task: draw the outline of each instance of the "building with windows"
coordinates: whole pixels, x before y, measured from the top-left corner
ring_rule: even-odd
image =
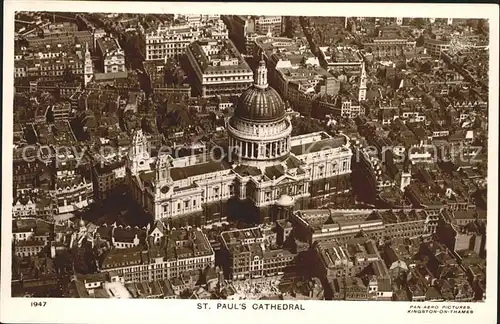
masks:
[[[320,51],[319,55],[321,64],[324,68],[330,71],[342,72],[345,71],[354,74],[359,74],[361,70],[363,60],[362,56],[358,50],[350,47],[319,47]]]
[[[145,61],[154,60],[164,60],[170,58],[174,58],[185,53],[186,47],[191,43],[197,40],[201,37],[201,30],[197,27],[193,27],[189,25],[181,25],[177,26],[160,26],[156,29],[145,33]]]
[[[116,161],[118,162],[106,163],[99,163],[93,166],[92,171],[92,179],[95,197],[97,200],[101,200],[105,199],[122,184],[124,184],[126,175],[125,165],[124,161]]]
[[[69,165],[65,170],[60,169],[57,173],[56,179],[53,186],[50,191],[50,195],[53,201],[54,211],[53,209],[54,214],[62,214],[71,213],[87,206],[93,202],[94,195],[92,182],[80,174],[76,173],[74,169],[72,170]]]
[[[175,16],[174,14],[174,19],[181,21],[190,25],[197,26],[201,25],[207,22],[220,19],[220,15],[218,14],[176,14]]]
[[[36,218],[23,218],[23,219],[12,220],[13,248],[13,253],[19,257],[25,257],[38,255],[47,245],[50,240],[54,230],[54,226],[50,223],[35,219]]]
[[[25,78],[27,75],[27,70],[29,66],[29,65],[26,61],[22,60],[15,60],[14,63],[14,77],[15,79],[20,78]]]
[[[196,76],[193,86],[194,92],[204,97],[215,97],[216,95],[229,96],[238,96],[252,84],[252,71],[248,65],[234,45],[231,40],[199,40],[189,45],[187,49],[187,55],[191,68]]]
[[[283,18],[280,16],[252,16],[235,15],[231,16],[226,16],[225,18],[228,26],[230,39],[234,41],[238,49],[247,55],[247,44],[251,44],[254,38],[259,35],[280,36],[283,30]]]
[[[294,226],[297,239],[304,242],[311,244],[316,241],[318,242],[335,240],[341,244],[345,244],[350,240],[359,236],[361,232],[365,235],[377,241],[383,238],[384,234],[384,224],[382,219],[376,213],[372,213],[371,210],[344,210],[322,209],[316,209],[312,210],[302,210],[295,212],[291,218],[291,222]]]
[[[100,67],[102,72],[106,74],[111,73],[126,72],[125,61],[125,55],[124,51],[120,46],[116,38],[109,37],[104,37],[97,40],[97,52],[100,58]]]
[[[181,55],[184,55],[188,45],[200,39],[208,38],[218,40],[228,39],[228,29],[221,19],[219,15],[183,15],[180,24],[160,25],[152,29],[144,31],[141,36],[144,41],[144,51],[146,61],[152,61],[159,60],[163,61],[172,58],[177,58]]]
[[[302,39],[291,39],[283,37],[261,36],[255,37],[251,51],[246,51],[256,56],[260,53],[262,54],[269,70],[269,84],[278,91],[284,100],[288,102],[293,109],[306,115],[310,115],[312,110],[312,100],[318,95],[336,95],[340,90],[340,80],[329,72],[324,68],[320,66],[320,60],[311,52],[306,41]]]
[[[393,210],[383,211],[378,213],[383,220],[385,227],[385,236],[389,238],[415,238],[429,236],[432,234],[432,229],[427,226],[429,219],[426,212],[417,210],[407,211],[401,210],[397,211]]]
[[[25,79],[43,81],[61,81],[65,78],[78,79],[82,78],[84,74],[84,66],[83,49],[80,44],[76,44],[74,50],[66,52],[64,47],[57,47],[52,50],[48,49],[35,53],[26,51],[20,54],[23,58],[14,61],[15,71],[14,77],[17,79]]]
[[[277,275],[294,266],[296,261],[297,254],[277,246],[270,238],[265,235],[261,227],[255,227],[224,232],[220,236],[225,263],[223,267],[226,273],[232,280],[264,277]]]
[[[357,43],[362,46],[367,53],[371,53],[375,57],[384,58],[398,56],[410,52],[414,53],[416,46],[416,41],[414,37],[408,33],[402,28],[396,25],[393,24],[387,25],[380,28],[376,37],[362,37]]]
[[[64,22],[66,23],[54,24],[50,24],[42,28],[38,28],[37,32],[24,36],[30,48],[49,45],[51,46],[55,46],[59,44],[73,46],[71,45],[88,43],[93,47],[93,36],[91,32],[87,30],[83,30],[79,31],[77,25],[75,24]]]
[[[35,216],[36,214],[36,202],[35,197],[31,197],[28,195],[21,195],[17,197],[15,197],[12,208],[12,214],[13,218]]]
[[[312,104],[314,117],[323,117],[326,115],[331,115],[336,117],[353,119],[359,116],[365,116],[365,108],[356,98],[352,98],[340,96],[320,95],[315,97]]]
[[[46,168],[43,163],[37,160],[29,161],[25,159],[20,159],[18,160],[14,160],[12,167],[13,186],[14,190],[18,190],[24,188],[33,188],[38,175],[46,173]]]
[[[424,46],[427,51],[430,55],[436,56],[440,56],[442,51],[443,52],[447,51],[450,47],[450,40],[438,39],[425,38],[424,42]]]
[[[264,56],[264,59],[269,70],[269,84],[284,96],[288,94],[277,81],[280,68],[285,70],[280,73],[282,74],[288,71],[300,76],[300,74],[305,72],[299,70],[309,66],[309,67],[318,68],[320,64],[319,60],[309,48],[307,41],[303,39],[291,39],[283,37],[276,37],[262,35],[254,37],[251,53],[256,57],[260,54]],[[324,70],[323,74],[327,73]]]
[[[252,28],[251,30],[252,25],[249,20],[248,17],[240,15],[234,15],[230,16],[225,16],[224,19],[226,20],[229,31],[229,38],[234,42],[237,47],[241,52],[246,54],[247,37],[252,33]]]
[[[316,242],[313,246],[317,258],[317,262],[320,278],[326,278],[330,280],[339,277],[352,277],[359,274],[374,262],[381,260],[380,254],[377,248],[377,244],[374,240],[361,237],[353,239],[344,244],[339,244],[333,241]]]
[[[369,292],[369,288],[362,282],[361,278],[355,277],[345,277],[341,278],[337,278],[333,279],[330,283],[331,290],[333,295],[332,298],[334,300],[359,301],[367,301],[370,297]]]
[[[270,33],[273,35],[281,35],[283,28],[283,16],[256,16],[252,18],[254,26],[254,32],[261,35]]]
[[[44,248],[45,247],[45,243],[41,241],[37,240],[24,240],[26,241],[21,241],[16,243],[14,246],[13,252],[16,256],[21,257],[35,256],[39,254]]]
[[[71,104],[68,102],[59,102],[50,107],[50,110],[55,121],[56,121],[60,120],[65,121],[69,120],[69,118],[71,111]]]
[[[376,210],[366,209],[312,209],[310,210],[302,210],[294,212],[291,218],[291,222],[294,226],[296,237],[301,241],[311,244],[316,241],[329,241],[334,240],[340,243],[345,243],[357,237],[367,237],[373,239],[378,242],[387,238],[398,238],[402,239],[421,238],[427,238],[436,232],[437,222],[436,217],[440,217],[435,214],[422,210],[400,210],[380,209]]]
[[[70,284],[70,291],[75,291],[72,295],[73,298],[109,298],[124,299],[133,298],[130,292],[124,285],[123,277],[121,277],[111,273],[96,273],[98,274],[75,275]]]
[[[163,280],[174,278],[183,278],[184,274],[194,271],[200,271],[208,267],[213,267],[215,260],[215,254],[205,234],[198,229],[171,229],[162,222],[155,222],[153,226],[148,225],[146,238],[138,245],[124,248],[112,248],[103,254],[99,269],[103,272],[112,272],[123,277],[125,283]]]
[[[211,39],[220,40],[225,40],[229,39],[229,32],[226,25],[224,23],[221,19],[217,19],[215,20],[208,20],[203,24],[204,26],[204,37]]]
[[[80,81],[76,79],[71,82],[65,82],[57,79],[44,81],[30,81],[26,79],[18,79],[20,80],[15,80],[14,85],[16,93],[27,92],[31,92],[38,91],[47,92],[59,98],[68,99],[73,95],[78,92],[82,90],[82,85]]]

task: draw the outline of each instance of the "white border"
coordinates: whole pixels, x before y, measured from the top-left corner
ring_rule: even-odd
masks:
[[[494,5],[456,4],[383,4],[351,3],[347,4],[305,3],[162,3],[103,1],[21,1],[7,0],[4,6],[3,126],[2,210],[1,269],[0,322],[13,323],[74,323],[153,322],[191,321],[200,320],[204,322],[269,322],[277,320],[284,322],[291,321],[320,322],[349,321],[360,322],[366,319],[372,323],[398,322],[403,323],[434,323],[446,321],[496,323],[497,285],[498,204],[497,200],[498,158],[498,44],[499,32],[498,26],[499,7]],[[195,13],[275,15],[299,15],[312,16],[325,15],[336,16],[393,17],[488,18],[490,27],[490,59],[489,126],[488,215],[487,248],[488,252],[487,267],[487,297],[484,303],[462,303],[472,307],[474,314],[448,315],[407,314],[410,302],[384,302],[300,301],[306,311],[229,311],[215,311],[216,301],[210,301],[213,310],[199,311],[194,300],[167,300],[53,299],[40,299],[48,302],[46,307],[30,307],[31,299],[11,299],[11,220],[10,216],[12,203],[11,185],[12,181],[12,146],[13,137],[11,120],[13,91],[13,45],[14,11],[65,11],[84,12],[88,11],[144,13]],[[254,302],[247,302],[247,308],[251,307]],[[447,303],[436,303],[440,306]]]

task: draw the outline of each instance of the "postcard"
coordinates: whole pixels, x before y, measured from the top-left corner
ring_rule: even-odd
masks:
[[[489,5],[441,4],[198,3],[75,1],[8,1],[4,7],[3,158],[1,298],[0,321],[8,323],[96,323],[197,321],[217,322],[324,321],[439,323],[444,321],[496,323],[498,214],[498,7]]]

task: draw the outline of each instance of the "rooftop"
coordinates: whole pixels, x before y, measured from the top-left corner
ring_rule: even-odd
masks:
[[[343,136],[336,136],[338,137],[330,138],[305,144],[292,146],[291,151],[294,154],[298,156],[306,154],[315,153],[320,151],[343,147],[347,144],[346,138]]]
[[[313,81],[313,80],[317,81],[322,80],[329,77],[334,78],[328,71],[321,67],[317,66],[311,66],[307,67],[303,66],[299,67],[288,68],[290,67],[277,68],[277,72],[278,70],[286,80],[291,81]],[[302,56],[298,58],[300,62],[302,60]],[[287,57],[289,59],[291,58]]]
[[[321,232],[325,230],[328,231],[340,231],[344,227],[350,227],[370,223],[378,224],[382,222],[377,213],[374,213],[369,210],[351,210],[353,211],[345,210],[323,209],[315,209],[311,210],[301,210],[296,213],[297,217],[309,225],[313,231]]]
[[[325,56],[327,63],[331,64],[340,63],[362,63],[362,58],[358,50],[350,47],[330,47],[323,51]]]
[[[308,48],[309,46],[306,40],[298,38],[294,39],[283,37],[275,37],[261,36],[257,36],[254,41],[255,41],[256,45],[267,53],[280,52],[297,52],[302,51]]]
[[[223,161],[219,162],[210,162],[183,167],[173,168],[170,170],[172,179],[176,181],[196,176],[226,170],[231,168],[227,163]]]
[[[98,45],[101,49],[103,53],[110,52],[112,51],[121,49],[116,39],[111,37],[105,37],[97,39],[97,43]]]
[[[224,242],[227,246],[239,244],[242,240],[243,241],[249,240],[254,241],[261,239],[263,239],[263,235],[261,229],[257,227],[253,227],[255,228],[250,228],[238,230],[229,231],[221,233],[221,236]]]
[[[252,73],[252,71],[235,46],[230,40],[199,40],[189,45],[189,48],[195,59],[198,66],[203,74],[210,74],[219,73],[223,71],[242,71]]]
[[[426,216],[423,211],[410,210],[412,211],[404,210],[386,210],[378,213],[385,223],[391,223],[408,222],[420,220],[425,220]]]

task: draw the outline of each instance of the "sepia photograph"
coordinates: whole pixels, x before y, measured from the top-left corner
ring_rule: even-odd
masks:
[[[432,15],[412,15],[412,10],[395,10],[394,16],[375,3],[377,10],[352,10],[337,14],[335,10],[289,10],[266,4],[270,14],[243,3],[206,8],[209,3],[190,3],[180,7],[128,2],[120,6],[102,1],[65,3],[45,8],[24,0],[24,7],[10,3],[11,26],[4,29],[4,49],[12,52],[4,57],[4,99],[3,166],[2,265],[2,304],[16,302],[41,324],[49,309],[99,300],[114,300],[116,312],[127,314],[140,304],[158,311],[182,306],[193,318],[233,316],[236,320],[249,310],[263,317],[286,310],[290,320],[307,317],[314,307],[337,307],[334,312],[364,312],[396,309],[412,321],[473,320],[496,323],[498,119],[498,105],[498,19],[485,16],[488,7],[475,16],[473,11],[434,11]],[[30,322],[22,309],[4,320]],[[74,315],[75,309],[68,306],[64,319],[89,322]]]

